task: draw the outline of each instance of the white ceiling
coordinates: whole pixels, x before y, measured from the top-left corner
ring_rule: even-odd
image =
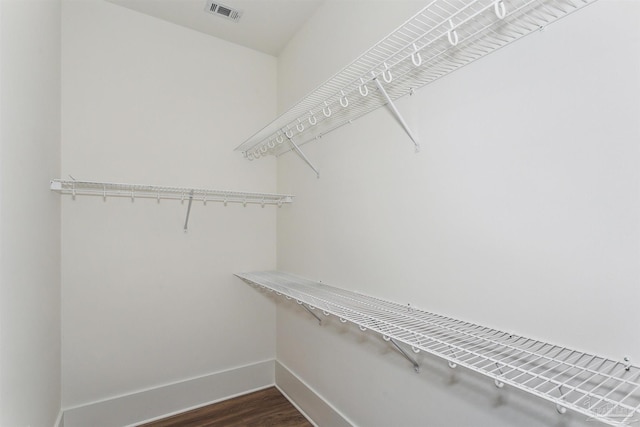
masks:
[[[222,0],[218,3],[243,11],[243,15],[237,23],[220,17],[205,11],[206,0],[106,0],[112,3],[134,10],[238,44],[270,55],[277,56],[295,34],[316,10],[323,0]]]

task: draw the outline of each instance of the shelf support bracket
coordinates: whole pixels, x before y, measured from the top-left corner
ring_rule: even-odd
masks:
[[[298,155],[316,174],[317,178],[319,178],[320,174],[318,170],[310,161],[306,156],[300,149],[296,143],[294,142],[292,138],[287,135],[285,135],[291,144],[293,149]]]
[[[193,190],[190,192],[188,206],[187,210],[186,217],[184,225],[184,232],[187,233],[188,229],[188,224],[190,213],[191,208],[193,199]]]
[[[381,93],[387,102],[387,104],[391,110],[394,115],[397,119],[414,144],[416,153],[420,152],[420,145],[417,140],[413,133],[407,124],[392,100],[378,78],[374,76],[373,79]]]
[[[420,366],[416,360],[407,353],[407,351],[402,348],[397,342],[397,341],[392,338],[389,338],[389,342],[391,342],[396,349],[412,364],[415,372],[418,373],[420,372]]]
[[[319,325],[321,325],[322,324],[321,319],[318,315],[313,312],[306,304],[302,304],[302,306],[307,312],[318,320]]]

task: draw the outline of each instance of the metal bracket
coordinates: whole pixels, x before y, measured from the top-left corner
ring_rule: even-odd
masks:
[[[416,360],[412,357],[392,338],[387,337],[383,337],[385,340],[391,342],[396,349],[412,364],[415,372],[418,373],[420,372],[420,366]]]
[[[188,225],[189,217],[193,199],[193,193],[194,195],[193,189],[190,193],[189,198],[188,207],[186,215],[186,217],[184,225],[184,232],[186,233],[188,230]]]
[[[306,156],[295,143],[292,138],[285,134],[285,135],[291,144],[293,149],[298,155],[300,157],[307,163],[307,165],[311,167],[316,174],[318,179],[320,176],[320,174],[318,170],[310,161]]]
[[[301,304],[304,309],[310,314],[318,320],[319,325],[322,325],[321,318],[317,315],[305,304]]]
[[[391,110],[415,145],[415,151],[417,154],[420,150],[420,146],[416,138],[402,116],[392,100],[377,77],[376,78],[374,74],[373,80],[384,97],[386,99],[387,103]]]

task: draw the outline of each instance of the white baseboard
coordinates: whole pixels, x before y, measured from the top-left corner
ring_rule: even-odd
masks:
[[[54,427],[64,427],[64,413],[61,409],[55,421]]]
[[[284,365],[274,360],[269,360],[147,390],[64,410],[59,415],[54,427],[83,427],[90,426],[113,427],[132,426],[162,418],[275,385],[299,411],[305,415],[315,426],[350,427],[354,425],[341,413]]]
[[[316,426],[347,427],[352,427],[355,425],[328,402],[312,388],[298,377],[289,369],[278,361],[275,361],[275,380],[276,386],[292,403],[302,413]]]
[[[275,384],[273,359],[180,382],[81,406],[64,410],[63,417],[59,417],[61,423],[58,427],[85,427],[89,426],[112,427],[130,426],[154,420],[268,387]]]

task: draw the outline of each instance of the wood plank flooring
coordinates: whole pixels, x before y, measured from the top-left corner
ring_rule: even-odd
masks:
[[[156,421],[139,426],[140,427],[230,427],[312,427],[312,424],[274,387],[248,394]]]

